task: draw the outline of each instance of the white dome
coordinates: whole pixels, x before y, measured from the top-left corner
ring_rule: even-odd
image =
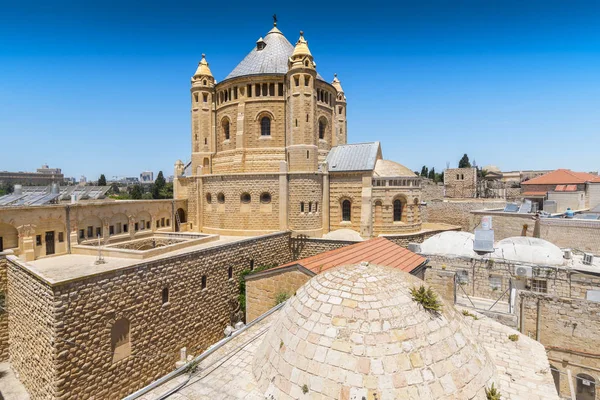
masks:
[[[496,243],[494,252],[490,257],[497,260],[503,260],[509,262],[516,262],[525,264],[544,265],[562,265],[564,262],[562,250],[552,243],[542,239],[530,237],[517,236],[504,239]]]
[[[480,256],[473,251],[474,236],[472,233],[459,231],[447,231],[435,235],[425,240],[421,245],[421,254],[430,255],[434,255],[454,257],[480,258]]]
[[[424,284],[421,280],[397,269],[374,265],[351,265],[336,268],[317,275],[300,288],[281,310],[255,354],[253,370],[260,391],[269,399],[311,398],[330,399],[392,398],[397,399],[416,398],[425,399],[483,399],[485,388],[494,380],[495,367],[487,353],[454,307],[446,302],[439,314],[433,315],[412,299],[411,288]]]
[[[345,241],[362,241],[364,240],[359,233],[351,229],[340,229],[329,232],[322,237],[325,239]]]

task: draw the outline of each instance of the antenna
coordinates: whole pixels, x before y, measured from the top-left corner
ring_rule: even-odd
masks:
[[[104,258],[102,253],[103,247],[101,240],[101,236],[99,234],[98,237],[98,259],[95,261],[95,265],[105,264],[106,262]]]

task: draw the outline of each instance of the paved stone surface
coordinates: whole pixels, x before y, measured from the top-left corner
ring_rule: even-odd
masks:
[[[0,365],[0,399],[7,400],[29,400],[30,397],[25,388],[17,379],[8,362],[2,362]]]

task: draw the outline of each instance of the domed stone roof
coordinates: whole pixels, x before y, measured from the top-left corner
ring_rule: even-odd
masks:
[[[486,165],[488,166],[484,166],[482,169],[489,172],[500,173],[501,171],[497,166],[493,165]]]
[[[224,80],[249,75],[276,74],[286,74],[288,71],[288,60],[294,51],[294,47],[277,27],[273,27],[262,40],[264,47],[255,46],[248,54],[234,69]],[[323,80],[323,78],[317,73],[317,79]]]
[[[558,247],[552,243],[542,239],[530,237],[517,236],[508,238],[501,240],[495,244],[495,250],[491,257],[495,259],[526,264],[559,265],[564,264],[563,251]]]
[[[373,174],[374,177],[393,177],[397,176],[414,177],[417,175],[408,168],[394,161],[388,160],[379,159],[377,160]]]
[[[481,258],[478,254],[473,251],[473,246],[475,237],[472,233],[461,231],[445,231],[437,234],[425,240],[420,244],[421,254],[430,255],[435,255],[451,257],[462,257],[478,259]]]
[[[490,385],[496,369],[484,348],[477,341],[459,313],[452,306],[445,303],[441,313],[430,313],[412,299],[410,288],[423,284],[420,280],[394,268],[372,265],[355,265],[338,267],[315,276],[299,289],[281,310],[257,351],[253,363],[253,372],[260,390],[269,399],[300,398],[306,393],[319,393],[323,399],[358,399],[365,398],[392,399],[417,398],[428,399],[449,398],[462,399],[485,398],[485,387]]]

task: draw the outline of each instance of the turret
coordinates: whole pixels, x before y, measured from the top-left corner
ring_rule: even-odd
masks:
[[[333,145],[341,145],[347,143],[347,130],[346,109],[347,105],[346,98],[344,91],[338,78],[337,79],[337,74],[334,74],[334,78],[331,84],[335,87],[337,93],[336,97],[334,114],[335,128],[335,136]]]
[[[214,88],[216,83],[210,69],[204,53],[202,58],[195,73],[191,79],[191,100],[192,104],[191,111],[192,117],[192,174],[196,175],[210,173],[210,168],[212,156],[215,150],[214,137]]]
[[[288,72],[286,78],[288,87],[287,96],[287,127],[286,131],[287,139],[287,155],[288,167],[290,171],[316,171],[318,166],[318,160],[316,106],[315,81],[317,76],[316,65],[302,31],[288,62]]]

